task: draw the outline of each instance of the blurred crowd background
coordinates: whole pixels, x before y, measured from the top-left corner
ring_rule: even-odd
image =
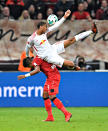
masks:
[[[57,15],[59,19],[63,16],[64,12],[68,9],[72,10],[70,11],[72,12],[70,17],[68,18],[72,21],[74,21],[76,19],[87,19],[90,21],[93,19],[104,20],[108,20],[108,0],[0,0],[0,19],[5,19],[5,18],[18,20],[37,19],[41,20],[42,19],[47,19],[47,15],[48,16],[53,13]],[[81,16],[79,13],[79,12],[83,12]]]

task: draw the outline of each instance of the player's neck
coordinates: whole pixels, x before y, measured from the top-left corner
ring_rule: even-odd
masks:
[[[37,31],[37,35],[42,35],[44,33],[42,31],[38,29]]]

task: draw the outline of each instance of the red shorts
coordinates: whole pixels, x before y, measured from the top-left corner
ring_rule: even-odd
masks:
[[[52,80],[52,81],[47,79],[44,86],[44,91],[48,92],[49,95],[54,95],[58,94],[59,91],[58,91],[60,80]]]

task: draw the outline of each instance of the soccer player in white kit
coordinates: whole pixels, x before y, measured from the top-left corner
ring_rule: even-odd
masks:
[[[47,33],[52,31],[58,28],[65,20],[71,13],[71,11],[69,10],[67,10],[62,18],[52,26],[48,28],[47,29],[47,25],[46,22],[40,22],[37,26],[38,29],[28,38],[26,46],[26,56],[29,57],[29,48],[32,47],[33,47],[35,52],[36,52],[37,56],[46,61],[49,63],[55,64],[56,65],[60,67],[65,66],[74,67],[74,63],[71,61],[63,59],[62,57],[57,54],[59,54],[64,51],[65,51],[65,48],[69,46],[75,42],[84,38],[88,36],[93,33],[96,33],[97,31],[96,25],[94,23],[92,30],[87,31],[77,35],[74,37],[67,40],[62,41],[58,44],[55,44],[51,45],[48,40],[47,37]]]

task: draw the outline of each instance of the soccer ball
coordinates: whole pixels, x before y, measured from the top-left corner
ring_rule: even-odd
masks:
[[[53,25],[58,21],[58,17],[56,15],[52,14],[48,16],[47,21],[49,25]]]

